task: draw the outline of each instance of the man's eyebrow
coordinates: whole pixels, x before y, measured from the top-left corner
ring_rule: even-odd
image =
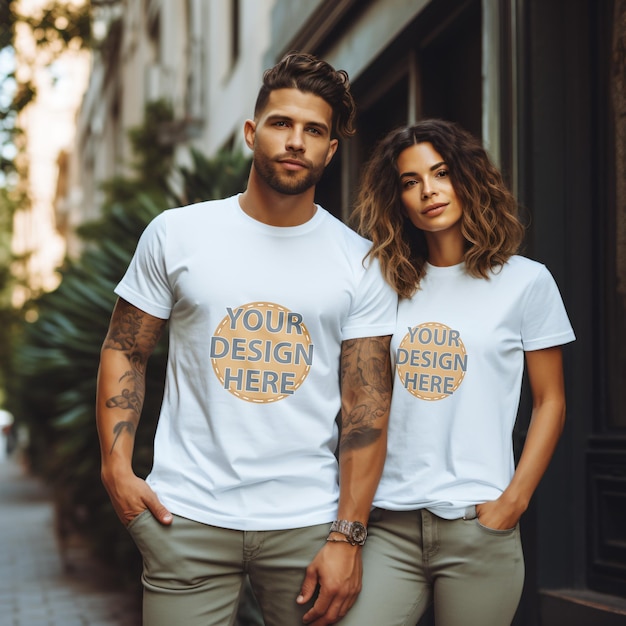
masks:
[[[268,115],[267,119],[269,122],[278,121],[284,121],[293,122],[294,120],[291,116],[284,114],[277,114]],[[304,123],[304,126],[307,127],[313,126],[323,130],[329,133],[329,126],[325,122],[319,121],[310,121]]]
[[[429,171],[433,171],[437,170],[440,166],[444,166],[447,164],[443,161],[442,161],[435,164],[429,168]],[[417,176],[417,172],[405,172],[400,174],[400,178],[407,177],[413,177]]]

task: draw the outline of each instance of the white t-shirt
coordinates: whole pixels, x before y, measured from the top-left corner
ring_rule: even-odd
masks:
[[[520,256],[514,256],[487,280],[468,276],[464,264],[451,267],[428,267],[420,289],[412,299],[400,300],[397,327],[391,343],[394,379],[386,465],[374,502],[375,506],[392,510],[410,510],[426,508],[440,517],[451,519],[462,517],[466,507],[497,498],[509,484],[514,471],[512,433],[520,398],[525,352],[568,343],[575,338],[556,284],[545,266]]]
[[[166,211],[151,222],[143,234],[127,272],[115,291],[120,297],[153,316],[169,320],[169,352],[165,391],[155,439],[154,466],[147,480],[165,506],[178,515],[212,525],[243,530],[269,530],[302,527],[331,521],[336,515],[338,492],[337,462],[334,453],[339,435],[335,419],[340,407],[339,368],[341,341],[360,337],[390,335],[394,330],[397,298],[382,277],[377,264],[364,265],[363,259],[371,244],[320,207],[307,223],[293,227],[272,227],[250,218],[239,206],[238,195],[224,200],[206,202]]]

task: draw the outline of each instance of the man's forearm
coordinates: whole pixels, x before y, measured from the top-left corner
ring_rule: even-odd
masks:
[[[388,420],[391,395],[391,371],[389,353],[390,336],[358,339],[346,341],[342,347],[341,379],[342,389],[342,412],[339,454],[340,476],[340,497],[338,515],[339,519],[366,522],[369,515],[371,505],[382,471],[386,454]]]
[[[144,400],[147,362],[161,334],[165,322],[144,313],[120,299],[115,307],[107,336],[102,347],[97,389],[96,414],[102,453],[103,466],[120,460],[130,464],[136,429],[138,425]]]
[[[126,367],[129,361],[123,353],[103,348],[98,375],[98,387],[96,403],[96,418],[101,447],[103,465],[120,460],[126,460],[130,465],[136,430],[138,425],[143,404],[145,382],[139,375],[131,375]]]

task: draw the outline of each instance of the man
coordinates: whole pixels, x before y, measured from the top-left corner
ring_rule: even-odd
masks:
[[[288,626],[302,622],[319,626],[334,623],[347,613],[361,587],[361,553],[367,519],[384,460],[390,391],[389,336],[395,324],[396,297],[384,280],[377,265],[363,262],[370,244],[314,203],[315,186],[337,149],[338,137],[353,134],[354,105],[346,73],[308,55],[291,54],[265,73],[252,120],[245,121],[244,137],[254,156],[246,192],[235,197],[164,211],[145,230],[128,270],[115,291],[119,297],[102,350],[98,384],[97,419],[102,451],[102,478],[119,518],[128,527],[144,558],[144,625],[232,625],[243,580],[247,573],[268,626]],[[146,363],[169,319],[169,354],[166,386],[155,440],[154,467],[145,482],[134,474],[131,465],[133,441],[143,402]],[[341,407],[341,435],[334,419]]]

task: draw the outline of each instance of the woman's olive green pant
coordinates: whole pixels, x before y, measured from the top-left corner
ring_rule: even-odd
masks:
[[[434,604],[436,626],[510,626],[521,596],[524,578],[524,566],[519,527],[503,531],[490,529],[480,525],[472,506],[464,519],[444,520],[425,510],[397,512],[375,509],[370,517],[369,536],[363,550],[364,579],[361,594],[347,616],[340,622],[341,626],[415,626],[430,604]]]

